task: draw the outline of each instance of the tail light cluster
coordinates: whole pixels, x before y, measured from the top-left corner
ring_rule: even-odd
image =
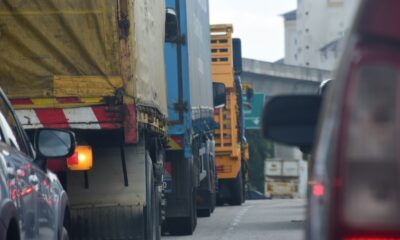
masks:
[[[342,122],[340,128],[337,159],[338,167],[336,172],[335,205],[333,211],[333,227],[331,231],[335,237],[332,239],[355,240],[400,240],[400,157],[399,152],[400,120],[400,73],[400,60],[392,57],[385,58],[382,54],[375,56],[372,49],[364,49],[367,53],[365,59],[360,60],[352,69],[346,91]],[[314,195],[324,194],[323,186],[314,189]]]

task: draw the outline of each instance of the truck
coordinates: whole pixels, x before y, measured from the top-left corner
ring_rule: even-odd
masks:
[[[241,205],[245,200],[245,195],[247,176],[247,166],[249,158],[248,147],[244,134],[244,123],[242,86],[240,77],[242,69],[241,50],[241,44],[240,39],[233,39],[233,26],[229,24],[211,25],[212,70],[213,82],[224,85],[226,92],[225,96],[226,100],[226,104],[217,106],[214,111],[214,117],[219,127],[214,131],[215,145],[215,161],[218,178],[218,186],[217,201],[218,205],[226,203],[233,205]]]
[[[71,239],[160,239],[164,202],[162,191],[162,180],[167,142],[167,102],[164,58],[165,6],[164,1],[154,0],[43,0],[39,1],[0,1],[0,84],[8,95],[24,128],[30,132],[37,128],[50,128],[67,129],[74,132],[78,145],[73,156],[67,159],[52,159],[48,164],[57,174],[68,194],[70,206],[66,211],[67,227]]]
[[[211,74],[211,61],[209,27],[209,9],[208,0],[166,0],[167,16],[166,28],[165,57],[166,68],[168,105],[168,145],[164,168],[164,190],[167,202],[166,209],[166,219],[163,224],[163,233],[168,233],[172,235],[191,235],[196,227],[197,216],[210,216],[215,206],[215,183],[214,142],[213,131],[215,124],[213,117],[213,88]]]
[[[284,197],[293,198],[298,197],[299,191],[300,161],[295,159],[270,158],[265,161],[265,194],[267,198],[280,197]]]

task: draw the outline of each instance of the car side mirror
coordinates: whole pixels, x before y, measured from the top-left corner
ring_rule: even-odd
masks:
[[[221,83],[213,82],[213,92],[214,108],[220,108],[226,105],[226,89],[225,84]]]
[[[294,96],[279,96],[271,98],[264,108],[262,126],[263,124],[263,136],[269,139],[286,145],[297,146],[305,153],[310,153],[313,147],[319,116],[322,101],[322,97],[317,95],[296,95]]]
[[[165,42],[173,43],[177,43],[179,40],[179,34],[180,36],[179,29],[179,22],[177,14],[175,10],[173,9],[168,8],[167,10],[166,8],[166,13],[165,32]]]
[[[69,131],[57,129],[38,129],[35,134],[35,138],[34,142],[36,151],[38,152],[39,156],[47,159],[52,158],[66,158],[72,156],[75,151],[76,144],[75,137],[73,133]]]

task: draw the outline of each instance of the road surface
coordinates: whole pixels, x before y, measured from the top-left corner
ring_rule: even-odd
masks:
[[[257,240],[302,240],[304,235],[305,203],[303,200],[257,200],[255,201],[248,201],[243,205],[238,207],[232,206],[225,206],[217,208],[210,218],[199,218],[197,227],[193,236],[184,236],[180,237],[172,236],[164,236],[162,240],[244,240],[248,239]]]

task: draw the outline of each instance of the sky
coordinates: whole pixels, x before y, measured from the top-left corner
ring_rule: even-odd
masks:
[[[210,18],[211,24],[228,23],[232,23],[234,27],[234,36],[242,39],[243,57],[273,62],[284,57],[284,28],[283,19],[280,15],[289,11],[296,9],[297,4],[297,0],[213,0],[209,0],[210,4]]]

